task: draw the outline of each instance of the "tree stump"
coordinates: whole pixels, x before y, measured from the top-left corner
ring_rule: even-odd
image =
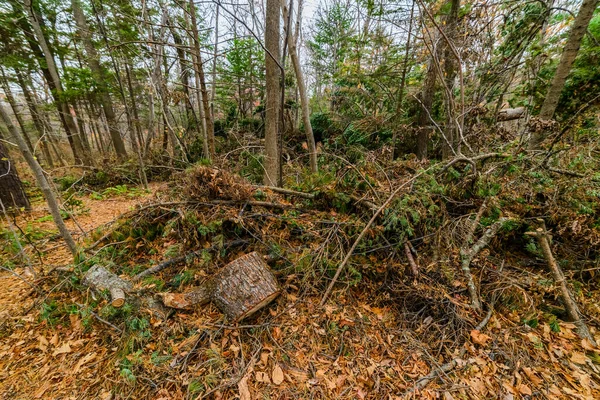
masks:
[[[236,259],[222,268],[211,278],[198,287],[185,293],[163,293],[162,297],[164,304],[173,308],[189,308],[196,305],[202,305],[212,300],[223,313],[234,322],[238,322],[248,317],[268,304],[279,295],[280,289],[275,277],[262,257],[256,252],[252,252]]]
[[[11,162],[8,157],[8,152],[2,142],[0,140],[0,200],[6,209],[17,208],[22,208],[29,209],[30,207],[29,201],[23,188],[23,185],[17,173],[14,162]],[[0,206],[0,212],[3,210]]]
[[[118,308],[124,305],[125,301],[125,293],[131,290],[132,286],[130,282],[126,281],[104,268],[98,265],[94,265],[88,270],[83,279],[83,284],[99,291],[109,290],[111,297],[111,306]]]

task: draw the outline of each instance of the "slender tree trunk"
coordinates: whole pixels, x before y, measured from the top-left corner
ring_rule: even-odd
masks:
[[[296,77],[302,112],[302,116],[304,125],[309,153],[310,168],[312,173],[318,173],[318,167],[316,147],[310,117],[309,102],[302,70],[300,64],[297,51],[297,42],[299,34],[300,13],[302,5],[302,0],[299,0],[296,31],[292,38],[291,29],[288,29],[287,35],[289,44],[289,51],[294,70]],[[283,8],[283,16],[284,20],[288,20],[289,14],[287,6],[284,3]]]
[[[147,178],[145,171],[145,167],[143,159],[141,152],[140,147],[143,143],[141,128],[140,124],[139,117],[137,110],[137,105],[133,88],[130,69],[127,64],[125,64],[127,83],[128,87],[132,104],[132,108],[134,121],[133,122],[138,136],[137,140],[132,130],[131,137],[132,147],[137,156],[139,168],[140,179],[145,189],[149,188]]]
[[[0,66],[0,72],[2,83],[2,88],[6,96],[6,98],[14,114],[21,131],[24,139],[30,151],[33,153],[34,149],[33,145],[29,136],[26,130],[24,121],[19,111],[18,106],[10,88],[10,86],[3,69]]]
[[[40,145],[46,162],[50,168],[54,168],[54,163],[48,147],[48,139],[45,134],[44,125],[40,117],[39,111],[27,84],[26,83],[22,73],[16,70],[17,80],[22,91],[35,127],[38,132],[40,140]]]
[[[71,146],[76,163],[82,163],[87,166],[92,164],[90,156],[84,150],[72,115],[69,106],[61,98],[63,91],[61,82],[56,64],[49,46],[46,39],[35,11],[32,7],[32,0],[23,0],[23,4],[28,17],[29,25],[22,19],[21,25],[25,32],[29,43],[32,50],[38,59],[41,57],[46,62],[39,60],[46,79],[49,86],[53,93],[68,140]],[[30,27],[35,35],[28,34]],[[37,41],[33,38],[34,35]]]
[[[540,120],[551,120],[553,117],[566,81],[580,48],[582,39],[586,32],[599,0],[583,0],[582,4],[570,30],[568,39],[563,51],[560,61],[552,81],[549,87],[539,115]],[[539,149],[540,145],[544,138],[542,132],[535,131],[532,135],[529,144],[530,149],[535,150]]]
[[[197,134],[201,131],[200,123],[192,105],[190,91],[188,64],[186,57],[183,40],[172,23],[170,19],[167,19],[173,40],[175,44],[175,48],[179,63],[180,69],[180,79],[182,88],[185,98],[185,104],[188,129],[189,129]],[[200,100],[199,102],[199,108],[200,106]]]
[[[215,104],[216,90],[217,68],[217,62],[219,33],[218,29],[219,25],[219,12],[220,8],[218,4],[216,5],[215,26],[215,39],[213,53],[212,77],[211,94],[211,112],[213,123],[215,120]]]
[[[204,115],[206,139],[208,150],[207,158],[213,160],[215,156],[214,125],[210,108],[207,88],[203,68],[203,64],[201,55],[199,37],[196,18],[196,10],[194,0],[189,0],[189,12],[191,20],[192,42],[194,48],[193,55],[195,59],[194,62],[194,67],[196,75],[200,85],[199,89],[200,89],[202,96],[202,107]]]
[[[444,47],[444,76],[447,89],[448,89],[446,105],[446,127],[445,131],[446,139],[442,143],[442,158],[446,159],[455,154],[455,150],[458,137],[458,133],[455,119],[456,111],[454,105],[454,98],[453,91],[454,83],[456,79],[457,71],[461,66],[457,66],[457,61],[449,44],[446,43]],[[447,39],[453,43],[457,37],[458,23],[458,14],[460,7],[460,0],[450,0],[450,12],[447,17],[445,27]]]
[[[0,107],[0,117],[8,127],[9,131],[14,137],[25,159],[34,173],[37,181],[45,197],[53,219],[58,228],[60,233],[74,257],[77,253],[77,247],[71,235],[62,218],[57,200],[47,180],[41,167],[27,146],[22,136],[14,126],[8,114],[2,105]]]
[[[416,1],[413,1],[411,9],[407,38],[400,83],[399,91],[396,108],[396,121],[400,121],[401,118],[402,104],[404,100],[406,81],[406,77],[409,69],[409,58],[411,47],[411,43],[414,20],[414,13]],[[396,156],[396,152],[398,127],[395,128],[392,139],[392,145],[391,160],[393,161]]]
[[[100,64],[99,56],[92,42],[91,33],[79,0],[72,0],[71,3],[78,34],[84,46],[87,57],[87,63],[91,70],[96,81],[97,87],[96,93],[104,112],[109,128],[109,132],[117,155],[120,160],[125,160],[127,156],[124,142],[119,131],[112,101],[107,88],[108,77]]]
[[[428,154],[428,146],[432,123],[430,113],[432,108],[435,91],[436,78],[437,76],[435,63],[437,62],[435,59],[435,55],[432,55],[430,61],[420,97],[420,107],[417,120],[417,152],[416,154],[419,159],[426,159]]]
[[[279,136],[280,94],[280,70],[278,61],[280,58],[280,3],[276,0],[266,0],[265,44],[265,76],[266,86],[265,133],[264,184],[270,186],[277,186],[281,180],[279,166],[280,157],[278,140]]]

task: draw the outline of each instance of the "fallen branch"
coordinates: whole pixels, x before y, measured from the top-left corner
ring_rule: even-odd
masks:
[[[419,274],[418,266],[415,261],[410,248],[408,241],[405,241],[404,245],[405,253],[407,257],[414,278],[416,278]]]
[[[83,284],[99,291],[109,290],[111,297],[111,305],[117,308],[123,306],[125,302],[125,296],[126,292],[130,291],[132,287],[131,283],[122,279],[113,273],[103,267],[98,265],[93,265],[86,273],[82,281]]]
[[[469,250],[468,243],[460,250],[461,262],[461,267],[467,281],[467,286],[471,299],[472,307],[477,310],[481,310],[481,301],[480,303],[477,287],[470,269],[470,265],[474,257],[489,244],[491,240],[502,226],[508,219],[506,218],[501,218],[493,224],[485,231],[481,237]],[[478,213],[479,218],[481,217]]]
[[[424,388],[432,381],[436,379],[441,375],[451,371],[455,368],[462,359],[466,352],[465,347],[459,352],[458,356],[449,362],[433,370],[427,375],[417,380],[413,388],[408,391],[404,393],[404,397],[413,392]],[[485,318],[475,328],[475,330],[481,331],[487,324],[491,318],[494,309],[492,303]]]
[[[210,246],[210,247],[195,251],[170,259],[159,264],[155,266],[143,271],[134,276],[132,280],[135,282],[145,277],[159,272],[171,266],[184,262],[189,259],[201,256],[204,252],[219,249],[229,249],[229,248],[241,246],[248,243],[248,240],[238,239],[230,242],[226,243],[221,246],[217,244]]]
[[[353,254],[355,250],[377,218],[392,201],[399,192],[409,184],[435,167],[433,166],[425,170],[424,170],[414,176],[405,182],[392,192],[387,199],[377,210],[363,229],[355,241],[343,260],[338,267],[335,274],[325,292],[320,302],[320,306],[323,306],[327,299],[332,289],[344,268]]]
[[[545,259],[557,285],[559,285],[562,299],[564,303],[568,315],[575,325],[579,334],[582,338],[587,339],[596,347],[596,343],[587,326],[581,317],[580,310],[567,285],[565,277],[560,267],[556,261],[552,253],[549,242],[549,234],[546,229],[545,224],[541,220],[542,226],[534,232],[526,232],[526,235],[536,237],[541,248]]]

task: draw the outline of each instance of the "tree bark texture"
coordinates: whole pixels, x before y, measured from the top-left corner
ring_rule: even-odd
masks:
[[[205,304],[211,301],[232,320],[238,322],[248,317],[268,304],[279,295],[280,289],[275,277],[262,257],[256,251],[238,258],[225,266],[216,273],[214,277],[210,278],[201,285],[185,293],[165,293],[161,295],[165,305],[170,307],[183,309]]]
[[[0,143],[0,200],[5,207],[9,208],[13,207],[18,208],[24,208],[28,209],[30,205],[21,181],[17,173],[15,165],[9,158],[8,152],[1,140]]]
[[[278,61],[280,58],[280,3],[276,0],[266,0],[266,7],[265,40],[265,65],[266,69],[265,73],[266,87],[265,122],[265,143],[264,172],[263,184],[270,186],[279,186],[280,179],[279,162],[280,157],[278,141],[279,137],[278,133],[280,128],[279,123],[280,93],[280,72]]]
[[[125,304],[126,293],[132,289],[131,283],[122,279],[113,273],[98,265],[93,265],[86,273],[82,281],[83,284],[90,287],[95,290],[100,291],[108,290],[111,295],[111,306],[118,308]]]
[[[568,39],[563,51],[560,61],[552,81],[549,87],[538,118],[544,120],[549,120],[553,118],[557,106],[566,81],[580,48],[582,39],[586,32],[599,0],[583,0],[582,4],[570,30]],[[544,138],[543,132],[534,132],[530,140],[529,145],[530,149],[535,150],[539,149],[541,143]]]

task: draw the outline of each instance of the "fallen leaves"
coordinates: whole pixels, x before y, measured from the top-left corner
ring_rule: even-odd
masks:
[[[473,342],[482,346],[485,346],[488,342],[492,340],[493,339],[489,336],[480,332],[479,330],[471,330],[470,334]]]
[[[280,364],[276,364],[272,372],[272,380],[275,385],[280,385],[284,380],[284,374],[282,368],[278,365]]]

